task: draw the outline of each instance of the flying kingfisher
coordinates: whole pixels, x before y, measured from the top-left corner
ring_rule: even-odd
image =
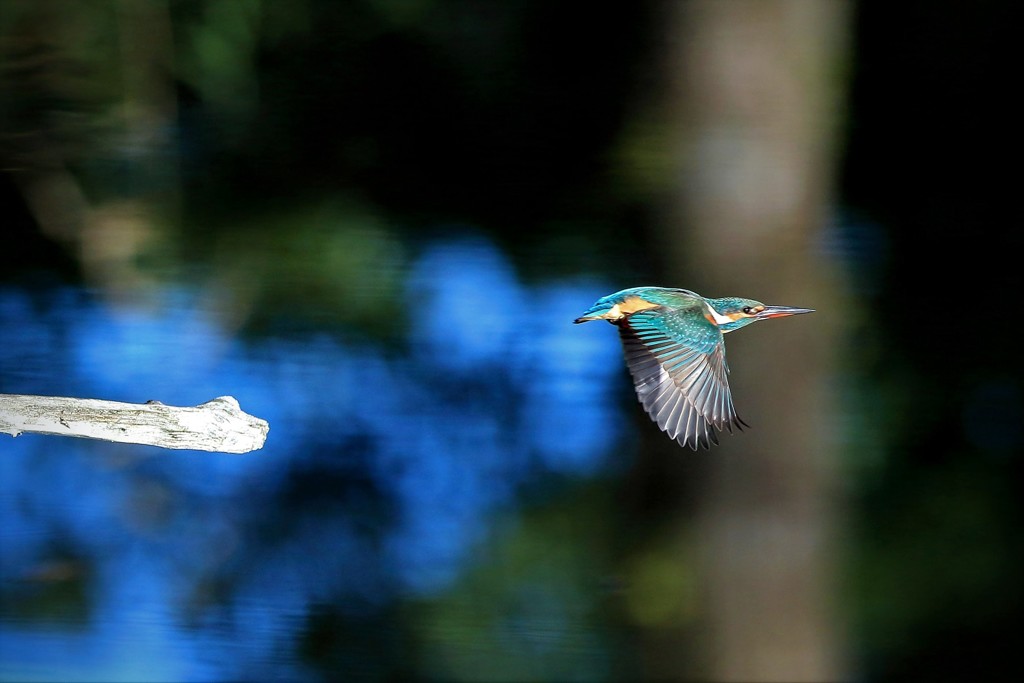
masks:
[[[636,287],[623,290],[600,299],[573,322],[578,323],[602,319],[618,327],[628,368],[632,376],[638,397],[646,411],[661,429],[683,446],[709,448],[709,441],[718,444],[717,431],[747,426],[736,413],[728,383],[723,334],[760,320],[814,312],[810,309],[766,305],[755,300],[733,297],[709,299],[685,289],[653,287]]]

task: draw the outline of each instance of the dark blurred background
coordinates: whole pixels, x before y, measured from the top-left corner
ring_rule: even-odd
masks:
[[[1011,141],[1016,138],[1010,2],[738,0],[605,4],[524,0],[6,0],[0,17],[0,391],[193,406],[225,393],[272,426],[264,449],[242,456],[172,451],[34,435],[0,436],[0,680],[75,680],[943,680],[1017,675],[1022,553],[1020,497],[1024,407],[1013,322],[1022,244]],[[752,427],[709,452],[685,452],[656,430],[636,403],[612,328],[570,323],[599,296],[646,283],[819,310],[728,337],[735,404]]]

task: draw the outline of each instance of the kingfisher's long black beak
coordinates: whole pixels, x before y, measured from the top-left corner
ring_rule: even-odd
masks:
[[[756,315],[756,319],[767,319],[815,312],[814,309],[809,309],[780,306],[766,306],[763,310]]]

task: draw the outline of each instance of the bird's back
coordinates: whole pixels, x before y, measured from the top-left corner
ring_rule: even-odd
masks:
[[[701,296],[689,290],[676,288],[648,287],[636,287],[618,292],[625,298],[635,296],[657,304],[673,308],[694,307],[701,306],[704,300]]]
[[[655,305],[675,310],[704,309],[704,298],[689,290],[673,288],[649,287],[634,287],[617,292],[601,300],[613,304],[621,304],[636,299],[648,302]]]

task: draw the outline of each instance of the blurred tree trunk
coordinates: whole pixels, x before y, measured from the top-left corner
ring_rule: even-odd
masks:
[[[772,681],[832,681],[843,677],[838,620],[833,611],[837,517],[835,459],[827,385],[836,337],[835,282],[815,244],[827,220],[836,167],[838,115],[843,93],[842,64],[848,44],[849,6],[837,0],[695,0],[671,5],[668,76],[680,174],[665,223],[670,285],[692,288],[707,296],[745,296],[769,303],[816,308],[817,314],[759,324],[727,338],[736,408],[753,427],[737,437],[723,436],[723,447],[707,455],[706,477],[700,486],[696,530],[700,559],[701,613],[697,648],[705,659],[685,674],[713,680]]]

